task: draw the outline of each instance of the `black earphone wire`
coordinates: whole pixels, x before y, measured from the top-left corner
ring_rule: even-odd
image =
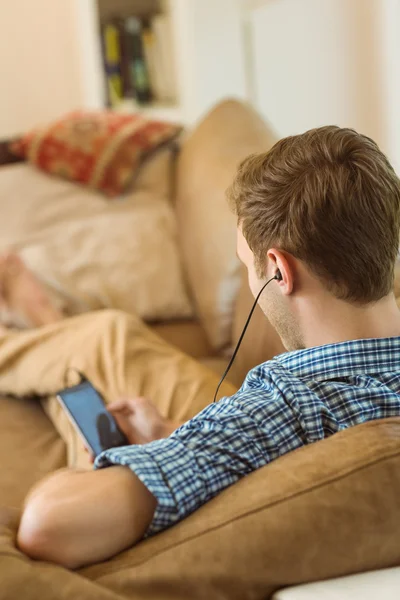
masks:
[[[259,299],[266,286],[274,280],[280,281],[281,279],[280,273],[279,273],[266,282],[261,289],[258,294],[254,302],[246,322],[229,363],[216,389],[213,401],[214,404],[216,401],[218,392],[220,388],[234,361],[250,321]]]

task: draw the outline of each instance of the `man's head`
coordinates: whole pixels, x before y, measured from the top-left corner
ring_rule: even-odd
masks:
[[[288,348],[302,347],[302,335],[293,306],[293,297],[302,293],[303,275],[314,279],[325,293],[336,299],[358,306],[369,305],[387,296],[392,291],[394,266],[399,244],[400,212],[400,182],[388,160],[372,140],[350,129],[328,126],[281,140],[267,153],[248,157],[240,166],[228,194],[238,219],[238,253],[248,269],[250,286],[254,295],[258,292],[263,282],[280,270],[284,281],[280,284],[271,284],[263,295],[260,304]]]

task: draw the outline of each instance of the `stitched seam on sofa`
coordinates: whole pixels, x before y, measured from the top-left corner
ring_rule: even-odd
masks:
[[[243,513],[202,531],[194,535],[189,536],[184,539],[167,546],[159,551],[152,554],[139,562],[130,565],[134,568],[141,566],[153,558],[193,540],[198,539],[211,532],[223,528],[232,523],[239,520],[262,511],[284,502],[288,502],[298,498],[307,493],[314,491],[341,480],[356,473],[375,466],[380,463],[393,458],[400,456],[400,450],[383,456],[375,460],[348,470],[306,489],[294,493],[282,499],[273,501],[269,503],[247,511]],[[100,577],[94,580],[99,581],[104,577],[126,569],[127,565],[113,569],[111,565],[108,569],[103,566],[104,570]]]

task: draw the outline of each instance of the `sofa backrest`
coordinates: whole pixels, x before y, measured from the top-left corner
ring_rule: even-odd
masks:
[[[275,137],[261,118],[252,108],[238,101],[227,99],[211,110],[183,142],[177,165],[176,209],[183,262],[199,317],[213,346],[217,350],[231,344],[234,305],[240,285],[240,266],[236,254],[236,220],[227,203],[225,192],[232,181],[239,163],[250,154],[267,151],[276,141]]]

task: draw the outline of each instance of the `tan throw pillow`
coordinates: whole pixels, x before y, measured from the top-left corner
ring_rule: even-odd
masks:
[[[62,307],[69,315],[95,309],[111,307],[137,314],[147,320],[169,319],[192,316],[192,308],[186,292],[177,245],[175,215],[166,197],[144,191],[133,193],[120,202],[108,203],[97,193],[71,183],[43,174],[30,165],[24,164],[2,168],[0,172],[0,208],[2,216],[0,223],[1,250],[12,247],[19,252],[29,268],[61,298]]]
[[[268,150],[276,140],[259,116],[247,106],[236,101],[231,100],[223,102],[211,111],[184,142],[178,161],[177,195],[176,208],[184,264],[194,297],[199,315],[211,343],[215,349],[220,349],[231,342],[231,336],[234,302],[240,283],[240,273],[239,262],[236,256],[236,220],[227,203],[225,192],[232,181],[239,163],[249,154]]]

